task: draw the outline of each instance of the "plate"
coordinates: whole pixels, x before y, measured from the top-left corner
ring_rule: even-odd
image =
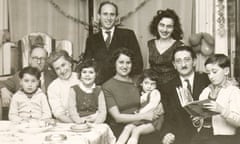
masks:
[[[73,125],[70,127],[71,131],[76,132],[88,132],[92,129],[91,128],[88,124],[75,124],[77,125]]]
[[[72,132],[88,132],[92,129],[91,128],[88,128],[84,129],[71,129]]]
[[[40,127],[33,127],[23,126],[19,126],[18,129],[18,131],[26,133],[37,133],[44,132],[52,128],[52,126]]]
[[[62,141],[63,141],[67,139],[67,136],[63,134],[49,134],[51,135],[47,135],[45,138],[45,141],[59,141],[57,142]]]

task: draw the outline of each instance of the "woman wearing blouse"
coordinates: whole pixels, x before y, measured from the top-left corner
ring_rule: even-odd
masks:
[[[68,54],[66,51],[61,50],[56,52],[51,53],[50,58],[49,56],[48,62],[55,71],[58,77],[50,84],[47,91],[49,102],[52,112],[56,119],[62,122],[73,122],[69,115],[68,104],[69,95],[70,87],[77,84],[79,80],[78,79],[77,73],[73,72],[72,71],[72,59]]]

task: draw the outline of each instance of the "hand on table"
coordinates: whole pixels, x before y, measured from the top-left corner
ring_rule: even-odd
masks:
[[[87,122],[85,118],[81,118],[75,123],[79,124],[83,124]]]
[[[51,118],[47,119],[45,119],[43,120],[47,126],[51,125],[52,126],[56,126],[56,120]]]

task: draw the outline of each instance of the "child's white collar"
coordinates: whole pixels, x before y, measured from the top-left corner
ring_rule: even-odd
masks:
[[[79,82],[79,86],[84,92],[88,93],[92,93],[94,88],[96,87],[96,84],[95,83],[90,87],[89,88],[85,86],[82,82],[82,81]]]

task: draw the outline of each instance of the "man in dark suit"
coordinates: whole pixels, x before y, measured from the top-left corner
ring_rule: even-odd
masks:
[[[98,12],[98,18],[100,22],[100,30],[99,32],[88,37],[86,43],[86,48],[84,57],[87,58],[91,58],[95,59],[98,64],[100,71],[96,81],[97,84],[101,84],[113,76],[115,71],[113,67],[111,67],[110,60],[112,53],[117,49],[121,47],[124,47],[132,50],[134,54],[134,62],[136,62],[136,68],[134,72],[134,74],[138,74],[138,73],[142,72],[143,64],[142,57],[139,45],[136,37],[133,31],[128,29],[122,29],[115,26],[115,24],[118,14],[118,7],[114,3],[107,1],[102,3],[101,2]]]
[[[165,85],[161,86],[162,101],[164,106],[165,114],[165,119],[162,130],[163,139],[162,140],[163,144],[172,144],[170,143],[179,144],[188,144],[193,136],[198,131],[194,127],[192,123],[191,117],[185,110],[181,105],[177,94],[176,87],[182,86],[183,87],[188,88],[191,93],[194,100],[198,100],[198,98],[202,90],[209,84],[209,80],[206,74],[201,74],[194,71],[195,61],[196,56],[191,47],[186,46],[182,46],[177,48],[173,51],[172,60],[173,64],[179,75],[179,76],[169,82]]]
[[[56,76],[55,72],[47,67],[46,62],[47,56],[48,56],[47,52],[44,48],[40,47],[35,47],[30,51],[29,64],[30,66],[38,68],[41,72],[40,83],[41,84],[40,86],[43,91],[46,92],[48,86],[51,82],[53,80],[57,77]],[[4,111],[3,113],[4,119],[7,119],[8,111],[8,107],[10,103],[12,95],[20,88],[19,75],[18,77],[19,72],[18,72],[11,77],[3,81],[0,81],[0,88],[1,92],[0,96],[0,114],[1,114],[1,108],[4,107]],[[0,115],[0,119],[1,119],[1,115]]]

